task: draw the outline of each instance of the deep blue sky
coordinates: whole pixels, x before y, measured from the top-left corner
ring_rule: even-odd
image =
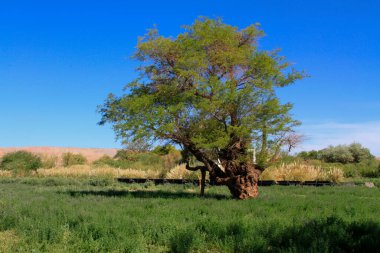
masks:
[[[208,0],[186,1],[10,1],[0,1],[0,146],[42,146],[111,147],[119,147],[110,126],[98,127],[99,116],[96,112],[96,106],[102,103],[109,92],[120,93],[123,86],[135,77],[136,62],[129,58],[134,51],[138,36],[142,35],[156,23],[162,35],[175,36],[182,31],[181,25],[190,24],[199,16],[222,17],[225,22],[242,28],[256,22],[261,23],[266,35],[260,43],[262,49],[282,48],[282,52],[298,69],[305,70],[311,77],[281,91],[280,95],[283,101],[294,103],[293,115],[304,123],[299,131],[308,137],[302,148],[321,148],[331,144],[345,144],[357,141],[371,148],[373,153],[380,156],[380,1],[235,1]]]

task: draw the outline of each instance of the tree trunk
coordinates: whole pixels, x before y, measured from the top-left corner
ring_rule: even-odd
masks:
[[[203,169],[201,171],[201,175],[200,190],[200,196],[202,196],[203,198],[204,194],[205,187],[206,175],[206,171],[207,170]]]
[[[201,197],[204,193],[205,176],[207,170],[210,176],[210,183],[214,183],[218,185],[226,185],[229,189],[233,197],[239,199],[243,199],[254,198],[258,196],[258,185],[259,175],[261,174],[262,168],[255,165],[250,161],[242,162],[239,158],[239,154],[244,154],[244,150],[241,146],[240,141],[229,150],[220,150],[220,154],[217,155],[220,159],[218,163],[210,159],[202,152],[192,146],[187,146],[187,149],[200,161],[205,164],[202,166],[191,167],[187,158],[186,169],[193,171],[201,170],[202,174],[201,187]]]
[[[255,198],[259,195],[258,186],[258,174],[254,173],[250,174],[233,176],[230,179],[227,185],[230,191],[234,198],[241,199]]]
[[[259,195],[258,186],[259,175],[261,174],[261,171],[256,169],[254,165],[248,164],[244,164],[236,166],[230,163],[226,165],[225,169],[227,177],[216,177],[216,183],[222,185],[226,185],[229,189],[233,197],[238,199],[242,199],[255,198]]]

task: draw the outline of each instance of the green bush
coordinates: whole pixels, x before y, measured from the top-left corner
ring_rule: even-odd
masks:
[[[111,156],[105,155],[103,156],[97,160],[95,160],[92,164],[96,166],[100,166],[107,165],[112,167],[116,167],[114,165],[115,160],[110,157]]]
[[[321,157],[321,153],[320,151],[312,150],[310,151],[303,151],[297,154],[297,157],[301,158],[305,160],[319,160],[323,159]]]
[[[120,151],[119,149],[114,157],[114,159],[115,159],[119,160],[124,161],[136,162],[138,159],[138,157],[137,157],[139,153],[138,152],[129,150],[121,149]]]
[[[374,159],[370,160],[366,160],[359,163],[350,163],[346,164],[338,163],[322,163],[322,166],[332,166],[337,167],[342,169],[345,177],[372,177],[370,178],[378,177],[380,176],[379,163],[379,162]]]
[[[361,176],[361,173],[359,172],[357,164],[346,164],[344,165],[340,164],[336,166],[339,167],[341,167],[344,173],[344,175],[346,178],[349,177],[357,177]]]
[[[17,172],[22,171],[26,172],[30,171],[34,171],[41,167],[42,167],[42,162],[40,157],[36,155],[26,151],[17,151],[15,152],[9,153],[4,155],[2,159],[0,164],[0,168],[3,170],[9,170]]]
[[[363,147],[361,144],[357,143],[352,143],[352,144],[348,146],[348,148],[354,159],[354,163],[358,163],[369,160],[374,160],[374,156],[370,153],[369,149]]]
[[[180,151],[176,150],[171,150],[168,154],[164,154],[160,155],[155,152],[138,152],[126,150],[119,150],[116,155],[112,158],[106,155],[93,162],[93,166],[110,166],[115,168],[126,169],[150,170],[159,171],[161,172],[162,177],[171,169],[178,165],[180,162],[182,157]]]
[[[87,159],[81,154],[75,154],[68,152],[69,153],[64,153],[62,156],[62,163],[64,167],[68,167],[74,165],[82,165],[86,163],[87,161]]]
[[[361,176],[364,177],[369,177],[373,178],[378,177],[380,176],[380,164],[377,160],[373,159],[371,160],[367,160],[362,162],[358,164],[358,170]]]
[[[152,153],[154,153],[160,155],[166,155],[168,154],[176,151],[175,147],[174,147],[171,145],[167,144],[167,145],[160,146],[156,146],[152,151]]]
[[[354,162],[354,157],[350,151],[348,146],[343,145],[340,145],[336,146],[329,146],[329,147],[322,150],[321,151],[321,157],[325,162],[334,163],[336,162],[345,164],[349,163]]]

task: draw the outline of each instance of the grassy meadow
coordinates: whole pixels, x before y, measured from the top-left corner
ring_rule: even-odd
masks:
[[[380,247],[380,192],[378,188],[369,188],[362,186],[308,187],[294,186],[283,186],[261,187],[259,199],[241,201],[231,199],[227,187],[207,187],[205,198],[199,198],[197,186],[190,185],[156,185],[149,183],[140,185],[119,183],[109,178],[95,178],[89,179],[54,177],[43,178],[31,177],[0,179],[0,252],[376,252]]]

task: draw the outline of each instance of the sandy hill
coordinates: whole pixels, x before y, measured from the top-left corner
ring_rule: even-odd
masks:
[[[104,155],[108,155],[112,157],[115,155],[118,149],[114,148],[82,148],[60,147],[13,147],[1,148],[0,146],[0,157],[7,153],[22,150],[28,151],[34,153],[45,155],[54,156],[60,156],[64,153],[70,152],[73,153],[78,153],[84,155],[89,162],[96,160]]]

